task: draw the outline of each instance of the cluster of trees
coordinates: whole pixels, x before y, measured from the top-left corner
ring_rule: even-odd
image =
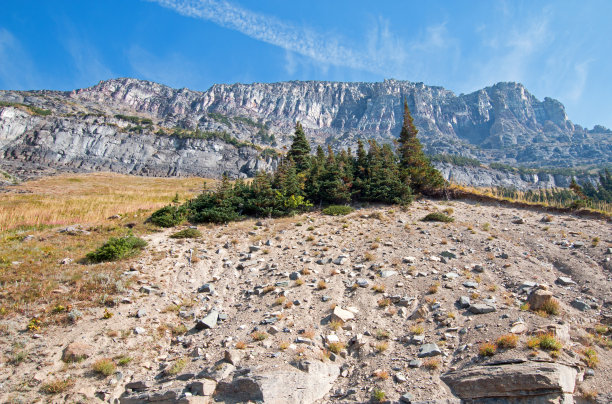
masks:
[[[581,187],[573,180],[570,186],[577,194],[582,195],[586,198],[591,200],[612,203],[612,175],[608,169],[604,169],[599,175],[599,183],[596,188],[591,182],[585,182]]]
[[[152,221],[171,223],[186,218],[195,223],[213,222],[219,223],[237,220],[243,216],[278,217],[309,209],[314,205],[347,204],[360,201],[402,204],[410,203],[414,192],[428,193],[446,185],[443,177],[432,165],[422,150],[408,106],[404,102],[404,122],[395,153],[389,144],[380,145],[374,140],[368,141],[368,150],[363,142],[359,142],[355,156],[350,148],[336,153],[329,146],[326,153],[320,145],[315,155],[311,155],[311,148],[300,123],[296,124],[294,140],[287,154],[282,157],[275,173],[259,172],[250,184],[238,179],[232,184],[225,175],[216,191],[206,191],[181,207],[167,207],[153,214]]]

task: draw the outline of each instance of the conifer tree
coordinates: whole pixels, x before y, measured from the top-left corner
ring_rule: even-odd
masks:
[[[295,133],[291,147],[287,155],[289,157],[293,160],[296,166],[296,171],[299,173],[307,172],[309,170],[311,157],[310,156],[311,149],[300,122],[297,122],[295,128]]]
[[[433,189],[441,187],[445,184],[443,177],[433,166],[422,150],[421,144],[417,136],[418,132],[415,126],[406,100],[404,100],[404,106],[403,125],[398,142],[399,144],[398,151],[400,162],[400,166],[410,185],[414,189],[421,192],[426,192]]]

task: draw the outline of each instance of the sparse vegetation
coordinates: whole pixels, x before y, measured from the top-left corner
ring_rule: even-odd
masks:
[[[191,238],[198,238],[202,237],[202,233],[198,230],[193,228],[188,228],[177,232],[170,235],[170,238],[178,239]]]
[[[344,205],[330,205],[322,210],[322,213],[326,215],[337,216],[343,216],[352,213],[354,209],[350,206]]]
[[[486,357],[492,356],[495,355],[497,348],[495,344],[489,343],[484,343],[480,345],[479,350],[479,356]]]
[[[498,348],[503,349],[507,349],[514,348],[517,346],[519,338],[517,335],[511,334],[506,334],[499,337],[496,342]]]
[[[250,335],[254,341],[262,341],[268,338],[268,334],[264,332],[260,331],[257,331]]]
[[[446,223],[453,222],[454,220],[455,219],[443,213],[439,212],[434,212],[428,214],[420,220],[430,222],[441,222]]]
[[[133,256],[137,254],[147,245],[146,241],[131,234],[127,236],[119,238],[111,238],[103,245],[94,251],[87,254],[87,258],[90,262],[95,263],[114,261]]]
[[[62,393],[66,391],[72,387],[75,383],[74,379],[70,378],[65,379],[57,379],[44,383],[41,387],[41,392],[45,394],[53,395]]]
[[[386,393],[382,390],[378,388],[375,388],[372,392],[372,400],[375,402],[381,402],[385,401],[386,397]]]
[[[179,374],[185,367],[187,363],[188,363],[186,358],[181,358],[177,360],[171,365],[165,371],[166,374],[171,376]]]
[[[96,373],[105,376],[109,376],[116,371],[116,366],[112,359],[106,358],[102,358],[104,359],[99,359],[92,364],[92,370]]]
[[[338,354],[344,349],[345,345],[345,344],[341,342],[331,342],[333,343],[329,343],[328,346],[329,351],[335,354]]]

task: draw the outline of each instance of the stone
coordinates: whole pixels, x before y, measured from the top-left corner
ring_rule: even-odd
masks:
[[[429,314],[429,310],[427,306],[423,304],[419,306],[411,313],[410,317],[409,315],[409,320],[413,320],[426,319]]]
[[[317,361],[309,362],[304,361],[299,363],[299,369],[286,365],[281,369],[264,372],[256,372],[243,376],[238,374],[230,382],[220,382],[217,386],[215,400],[229,402],[262,402],[268,404],[311,404],[325,396],[330,390],[334,382],[341,372],[339,366],[333,363],[325,363]]]
[[[525,363],[487,366],[476,366],[456,371],[452,371],[441,375],[441,379],[448,385],[453,393],[463,400],[473,400],[494,399],[506,402],[554,402],[544,400],[549,394],[551,398],[566,394],[572,394],[575,388],[577,369],[557,363],[539,362],[523,362]]]
[[[387,278],[398,274],[398,272],[396,271],[391,270],[387,270],[385,271],[380,271],[379,274],[381,278]]]
[[[225,351],[224,356],[225,361],[235,366],[238,366],[244,355],[242,351],[234,349],[230,349]]]
[[[484,271],[484,266],[480,264],[475,264],[472,269],[474,272],[479,273],[483,273]]]
[[[438,346],[434,343],[428,343],[430,344],[426,344],[422,345],[419,351],[418,356],[420,358],[437,356],[442,354],[442,352]]]
[[[300,279],[301,275],[299,272],[292,272],[289,276],[290,280],[294,280],[293,281]]]
[[[402,373],[396,373],[395,376],[395,381],[398,383],[405,383],[407,380],[406,376]]]
[[[73,262],[73,259],[68,257],[59,261],[59,264],[62,265],[67,265]]]
[[[591,309],[590,304],[583,300],[578,298],[577,298],[570,302],[571,306],[581,311],[587,311]]]
[[[218,317],[219,315],[218,311],[214,310],[210,311],[205,317],[197,322],[195,328],[199,330],[208,329],[214,328],[217,324]]]
[[[136,314],[137,319],[138,318],[142,318],[146,316],[147,314],[146,310],[142,309],[139,309]]]
[[[571,278],[567,277],[558,277],[556,281],[556,283],[557,283],[563,286],[569,286],[577,284]]]
[[[442,276],[446,279],[452,280],[458,278],[459,276],[459,274],[455,272],[450,272],[445,274]]]
[[[214,285],[210,284],[211,283],[207,283],[198,288],[198,293],[208,293],[213,294],[215,289],[214,290]]]
[[[204,379],[197,380],[192,382],[187,386],[191,393],[197,396],[211,397],[214,393],[216,389],[217,383],[215,380],[203,378]]]
[[[491,305],[481,303],[477,303],[475,304],[471,304],[469,308],[469,311],[474,314],[484,314],[496,311],[496,307],[495,307]]]
[[[344,255],[340,255],[335,259],[333,261],[334,264],[338,265],[342,265],[348,262],[349,258],[349,257]]]
[[[137,381],[133,381],[125,385],[125,388],[130,390],[137,391],[145,391],[149,389],[152,385],[149,381],[143,380],[139,380]]]
[[[524,333],[527,331],[527,327],[525,323],[523,322],[515,322],[517,323],[513,323],[511,329],[510,328],[510,333],[519,335]]]
[[[365,288],[369,285],[369,281],[367,279],[359,278],[356,280],[356,284],[360,287]]]
[[[257,252],[261,250],[261,247],[255,245],[251,245],[250,247],[249,245],[249,251],[250,253]]]
[[[412,368],[420,368],[422,365],[422,360],[418,359],[414,359],[409,362],[409,367]]]
[[[412,264],[416,262],[416,258],[411,256],[406,256],[408,257],[403,257],[402,260],[405,263]]]
[[[471,301],[469,297],[467,296],[459,296],[461,297],[457,300],[457,304],[459,308],[469,308],[471,304]]]
[[[135,327],[133,331],[134,331],[134,334],[138,335],[145,334],[146,332],[146,330],[142,327]]]
[[[415,345],[422,345],[424,342],[425,336],[423,335],[413,335],[410,340],[411,343]]]
[[[338,304],[334,309],[331,316],[331,320],[334,321],[346,322],[354,319],[355,315],[350,311],[342,309]]]
[[[528,300],[531,309],[536,311],[539,310],[553,298],[553,293],[550,291],[542,289],[536,289],[529,295]]]
[[[476,282],[471,281],[467,281],[463,283],[463,286],[467,288],[475,289],[477,288],[479,284]]]
[[[400,397],[400,403],[405,404],[412,404],[413,396],[411,393],[407,392]]]
[[[444,251],[440,253],[440,256],[446,258],[453,259],[457,258],[456,254],[450,251]]]
[[[62,360],[67,363],[79,362],[90,357],[92,355],[93,349],[90,345],[80,342],[73,342],[68,344],[64,350],[63,349]]]

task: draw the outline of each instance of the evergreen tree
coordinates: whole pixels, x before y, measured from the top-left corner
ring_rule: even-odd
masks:
[[[345,204],[351,202],[351,197],[349,188],[343,179],[344,171],[330,146],[328,146],[328,153],[323,172],[320,178],[319,193],[319,197],[323,202],[335,204]]]
[[[412,188],[421,192],[426,192],[443,186],[445,182],[441,174],[433,166],[422,150],[422,146],[417,136],[418,132],[415,126],[406,100],[404,100],[404,109],[403,124],[398,142],[399,143],[398,152],[400,161],[399,163],[406,180],[408,180]]]
[[[296,171],[299,173],[307,172],[310,167],[310,151],[311,153],[310,145],[306,137],[300,122],[297,122],[295,128],[295,133],[292,145],[287,155],[293,160],[296,166]]]

